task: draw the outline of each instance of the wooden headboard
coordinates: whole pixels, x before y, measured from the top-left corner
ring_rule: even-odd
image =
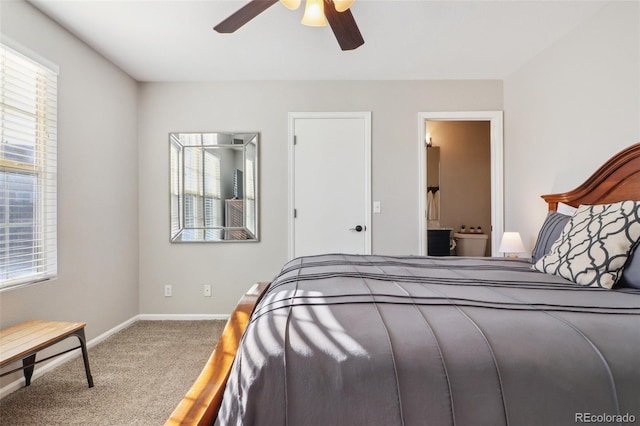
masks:
[[[640,143],[637,143],[620,152],[610,159],[582,184],[572,191],[558,194],[543,195],[542,197],[548,204],[550,210],[556,210],[559,202],[576,207],[582,204],[605,204],[628,200],[635,200],[640,201]]]

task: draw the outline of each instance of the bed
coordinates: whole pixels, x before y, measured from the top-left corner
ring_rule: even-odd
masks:
[[[166,424],[275,425],[562,425],[579,423],[622,424],[640,420],[640,289],[633,287],[639,277],[635,251],[640,233],[640,144],[633,145],[610,159],[581,186],[567,193],[542,196],[550,209],[535,249],[542,252],[534,264],[525,259],[363,256],[330,254],[292,259],[272,282],[255,287],[240,302],[203,373]],[[607,251],[606,263],[589,254],[589,262],[605,268],[590,275],[574,270],[580,263],[575,251],[594,253]],[[590,242],[590,250],[581,250],[576,238],[584,232],[590,233],[600,225],[602,238]],[[575,206],[579,211],[562,219],[571,225],[557,226],[558,205]],[[623,211],[623,223],[616,232],[611,231],[620,220],[603,223],[613,209]],[[608,241],[615,232],[625,243],[614,253]]]

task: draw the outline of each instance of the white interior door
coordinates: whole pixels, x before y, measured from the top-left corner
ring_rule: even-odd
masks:
[[[370,112],[358,113],[290,113],[290,178],[289,205],[291,215],[289,249],[290,257],[327,253],[371,254],[370,173]]]

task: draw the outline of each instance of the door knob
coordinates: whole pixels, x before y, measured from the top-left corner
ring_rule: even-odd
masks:
[[[355,226],[354,228],[350,228],[350,230],[355,230],[356,232],[360,232],[366,229],[366,228],[360,225]]]

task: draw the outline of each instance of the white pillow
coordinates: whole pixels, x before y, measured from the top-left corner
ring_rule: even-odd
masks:
[[[534,268],[542,272],[558,275],[581,285],[597,287],[610,288],[618,281],[628,257],[640,238],[640,201],[624,201],[618,203],[602,205],[580,206],[563,230],[559,238],[553,245],[549,254],[543,257],[535,263]]]
[[[559,213],[568,216],[572,216],[576,213],[578,209],[574,207],[561,202],[559,202],[556,211]]]

